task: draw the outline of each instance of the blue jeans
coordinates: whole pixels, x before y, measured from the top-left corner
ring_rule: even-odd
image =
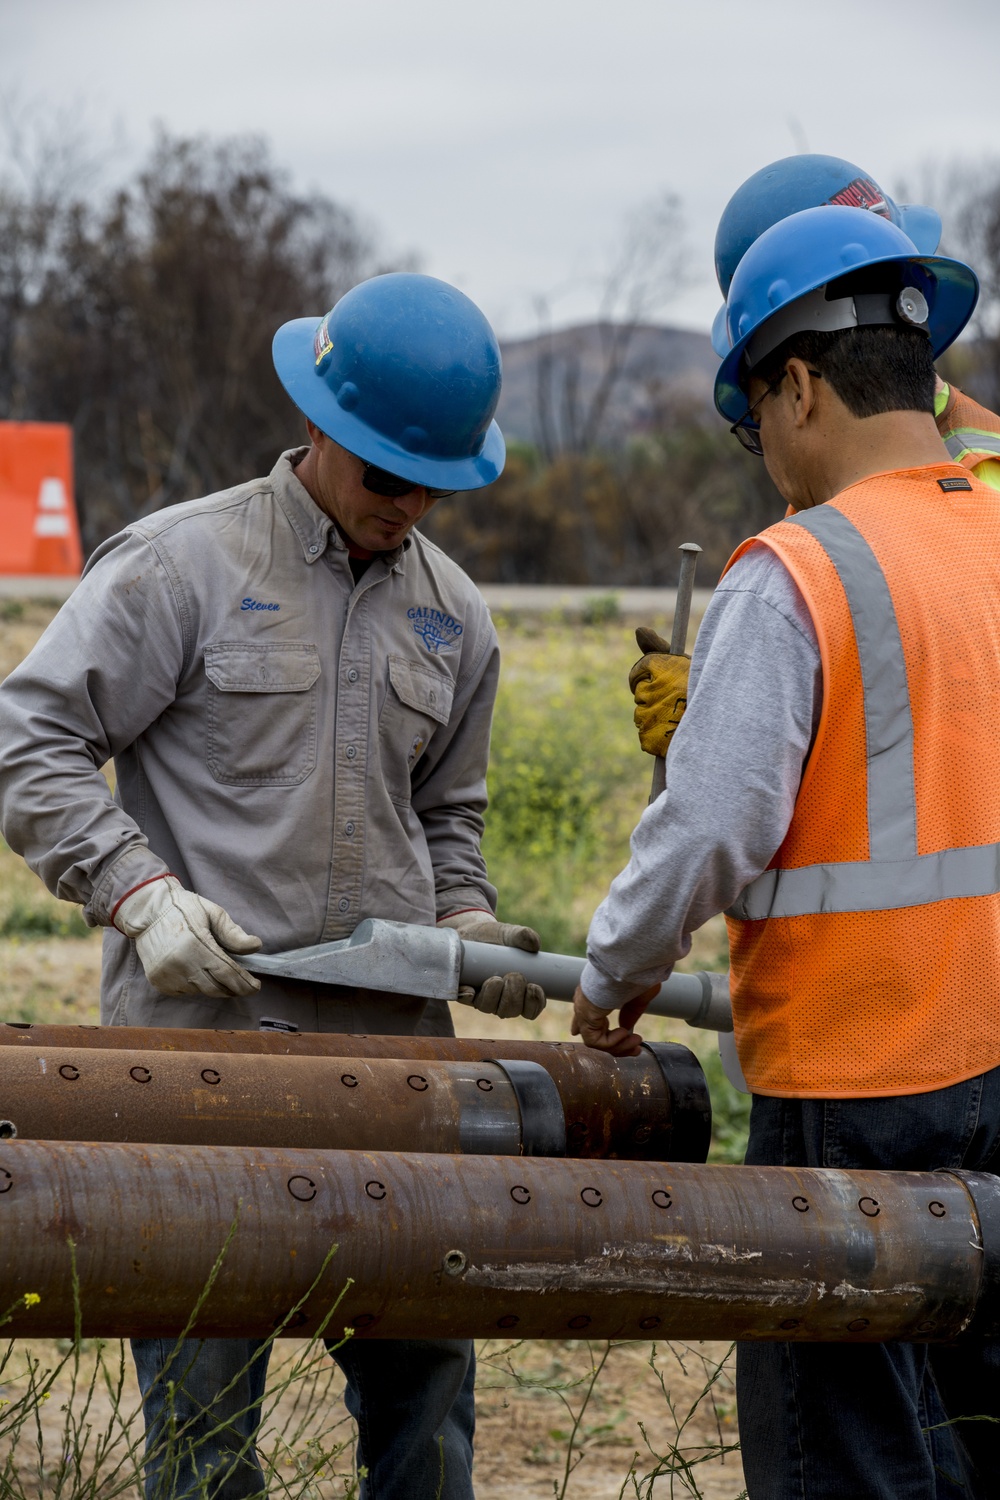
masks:
[[[1000,1419],[1000,1340],[978,1340],[951,1345],[888,1343],[873,1345],[742,1343],[737,1355],[737,1407],[749,1500],[996,1500],[1000,1494],[1000,1424],[962,1421],[926,1436],[923,1429],[938,1422],[985,1415]],[[952,1087],[916,1095],[836,1100],[753,1097],[747,1164],[866,1169],[923,1170],[945,1168],[993,1171],[1000,1169],[1000,1068]]]
[[[357,1464],[369,1471],[360,1486],[360,1500],[473,1500],[472,1467],[475,1361],[470,1341],[421,1341],[357,1340],[330,1351],[347,1378],[346,1405],[358,1424]],[[173,1340],[143,1339],[131,1341],[146,1421],[146,1500],[244,1500],[267,1495],[255,1447],[270,1350],[262,1341],[245,1339]]]

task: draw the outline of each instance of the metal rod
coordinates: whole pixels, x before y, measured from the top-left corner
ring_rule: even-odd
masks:
[[[692,1051],[678,1044],[649,1044],[638,1058],[616,1059],[574,1043],[522,1042],[415,1036],[352,1036],[335,1033],[301,1033],[150,1028],[64,1026],[0,1023],[0,1117],[14,1117],[12,1094],[3,1088],[3,1078],[12,1077],[7,1057],[20,1052],[30,1058],[30,1069],[38,1069],[36,1058],[47,1058],[49,1079],[65,1065],[85,1076],[93,1051],[142,1053],[137,1065],[153,1072],[155,1061],[165,1055],[214,1054],[208,1066],[223,1074],[222,1061],[345,1058],[395,1059],[471,1065],[492,1059],[521,1060],[542,1066],[555,1083],[566,1120],[567,1154],[573,1157],[689,1161],[705,1161],[711,1136],[711,1109],[705,1076]],[[205,1093],[216,1099],[218,1085],[205,1085]]]
[[[670,654],[675,655],[685,654],[696,570],[698,557],[702,550],[697,543],[680,544],[681,560],[670,641]],[[666,788],[666,768],[665,757],[655,757],[649,803],[653,803]]]
[[[8,1141],[0,1144],[0,1306],[6,1310],[5,1337],[70,1336],[74,1327],[73,1245],[84,1335],[173,1337],[185,1327],[231,1232],[231,1240],[191,1331],[198,1336],[262,1336],[274,1331],[393,1338],[456,1337],[753,1339],[851,1342],[951,1340],[974,1319],[984,1334],[997,1331],[1000,1200],[996,1179],[974,1174],[715,1167],[407,1154]],[[41,1298],[35,1307],[18,1304],[27,1292]]]
[[[680,545],[681,560],[670,642],[670,650],[672,655],[681,655],[685,654],[697,561],[703,549],[697,544],[690,542]]]

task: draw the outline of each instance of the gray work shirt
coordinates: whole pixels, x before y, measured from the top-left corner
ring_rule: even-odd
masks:
[[[805,761],[818,724],[822,700],[822,671],[816,634],[804,599],[784,565],[769,548],[757,544],[741,557],[718,585],[700,628],[692,658],[687,708],[667,754],[667,790],[645,811],[632,837],[630,861],[591,920],[582,988],[592,1003],[610,1010],[668,976],[674,963],[690,951],[690,934],[711,917],[727,909],[746,886],[769,866],[789,827]]]
[[[399,549],[377,556],[355,586],[343,540],[294,475],[300,450],[282,455],[269,477],[155,513],[99,547],[78,587],[31,653],[0,688],[0,819],[4,836],[56,896],[82,904],[87,923],[107,927],[120,897],[143,881],[171,870],[185,886],[220,904],[271,952],[343,937],[368,915],[427,925],[461,906],[496,906],[480,849],[491,717],[498,675],[498,642],[484,599],[458,566],[415,531]],[[111,927],[105,937],[102,1017],[111,1023],[246,1027],[273,1010],[285,989],[266,982],[261,995],[244,1000],[166,999],[148,985],[131,943]],[[118,778],[114,800],[100,769],[112,757]],[[372,1023],[354,1009],[347,1021]]]

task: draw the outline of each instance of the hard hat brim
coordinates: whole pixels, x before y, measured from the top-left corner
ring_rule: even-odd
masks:
[[[730,346],[727,323],[727,308],[724,302],[713,320],[711,331],[711,341],[714,353],[720,360],[725,358],[729,352]]]
[[[942,220],[937,211],[924,205],[902,204],[895,204],[898,225],[914,244],[922,257],[936,254],[940,242],[942,230]]]
[[[910,264],[921,267],[935,279],[936,287],[927,329],[935,359],[954,342],[968,323],[978,299],[979,283],[973,270],[961,262],[945,257],[897,254],[874,259],[865,263],[865,269],[880,264]],[[762,319],[731,347],[722,362],[715,381],[715,404],[721,415],[732,423],[740,421],[747,413],[750,403],[739,382],[740,367],[747,344],[770,320]],[[826,275],[799,290],[796,300],[828,283],[830,277]]]
[[[315,375],[314,337],[322,315],[291,320],[278,329],[272,343],[272,358],[278,377],[294,404],[320,429],[349,452],[400,477],[434,489],[473,490],[487,486],[499,477],[504,467],[506,453],[505,440],[495,420],[491,421],[479,454],[450,459],[428,454],[414,454],[381,435],[351,412],[344,410],[329,387]]]

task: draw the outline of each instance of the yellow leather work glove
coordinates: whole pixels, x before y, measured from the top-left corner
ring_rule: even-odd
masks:
[[[644,654],[632,667],[629,674],[629,685],[635,700],[634,720],[642,749],[647,753],[659,757],[665,757],[671,740],[686,707],[690,658],[686,655],[671,655],[669,643],[650,627],[639,627],[636,631],[637,643]]]

